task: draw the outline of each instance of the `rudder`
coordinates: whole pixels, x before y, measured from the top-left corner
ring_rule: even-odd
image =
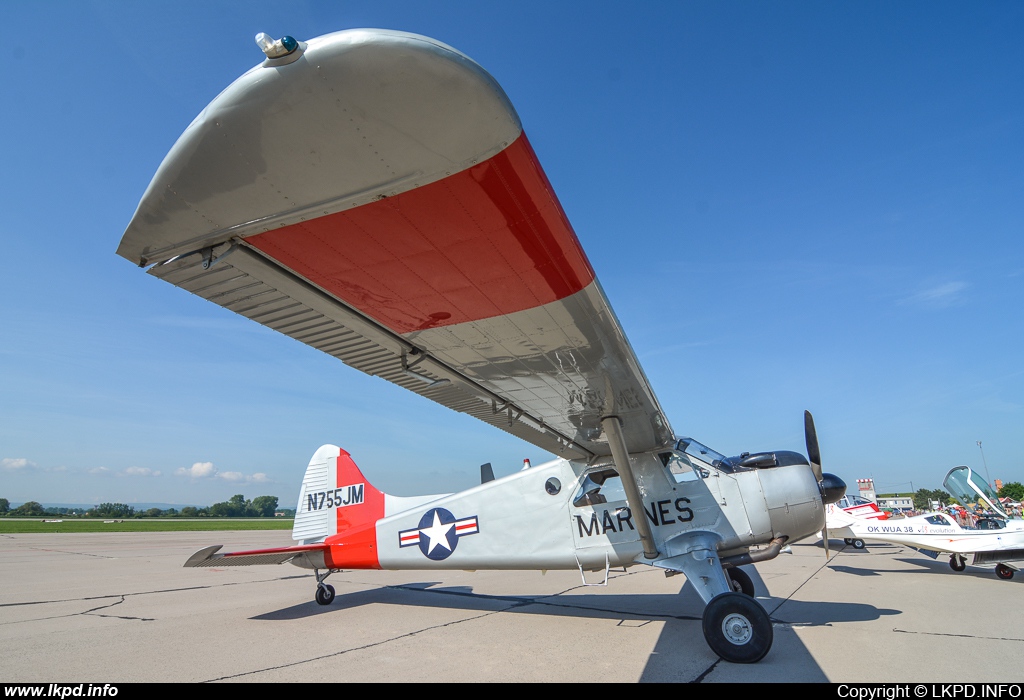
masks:
[[[366,480],[348,453],[335,445],[324,445],[317,450],[309,462],[300,490],[293,529],[292,538],[305,544],[322,541],[326,538],[336,534],[372,527],[376,521],[384,516],[385,495]]]

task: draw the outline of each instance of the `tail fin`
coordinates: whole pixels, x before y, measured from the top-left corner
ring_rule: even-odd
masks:
[[[828,504],[826,507],[826,526],[830,529],[837,529],[848,526],[857,522],[857,518],[853,517],[842,508],[835,504]]]
[[[300,489],[292,538],[305,544],[321,541],[325,538],[338,533],[372,527],[376,521],[385,516],[385,494],[368,482],[346,451],[334,445],[324,445],[316,451],[309,463]]]

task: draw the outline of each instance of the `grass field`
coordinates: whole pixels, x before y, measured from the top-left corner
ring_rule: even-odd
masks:
[[[105,522],[101,519],[83,518],[64,519],[63,522],[43,522],[43,519],[16,519],[0,518],[0,534],[45,533],[146,532],[247,530],[291,530],[293,523],[293,518],[254,519],[238,518],[161,519],[154,518],[138,519],[126,519],[115,522]]]

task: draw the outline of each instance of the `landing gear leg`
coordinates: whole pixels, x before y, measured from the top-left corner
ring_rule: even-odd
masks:
[[[709,647],[722,658],[732,663],[754,663],[763,658],[771,647],[773,639],[773,630],[769,616],[755,600],[741,593],[727,592],[714,597],[705,608],[702,625],[704,634]]]
[[[733,567],[725,570],[733,591],[741,593],[753,598],[755,597],[755,592],[754,585],[748,574],[740,568]]]
[[[753,585],[748,590],[743,579],[749,580],[749,575],[734,566],[724,567],[717,551],[720,536],[709,532],[685,532],[664,541],[664,550],[672,555],[652,563],[670,574],[674,572],[682,572],[706,605],[702,620],[703,633],[711,650],[726,661],[737,663],[754,663],[763,658],[771,648],[773,640],[772,624],[766,611],[753,597]],[[778,539],[779,546],[785,540]],[[742,593],[736,590],[737,583]]]
[[[315,599],[318,604],[324,606],[331,604],[335,597],[335,590],[333,586],[324,583],[325,579],[336,570],[329,570],[323,573],[316,569],[314,570],[317,581],[317,587]]]
[[[955,571],[959,572],[965,570],[966,566],[965,559],[961,556],[955,553],[950,555],[949,566]]]

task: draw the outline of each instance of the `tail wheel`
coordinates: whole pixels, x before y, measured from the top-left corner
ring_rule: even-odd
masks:
[[[866,545],[864,541],[860,538],[851,540],[851,545],[856,549],[864,549]]]
[[[995,570],[998,577],[1003,580],[1011,580],[1014,574],[1014,570],[1010,567],[1001,563],[997,565]]]
[[[965,570],[966,566],[965,560],[957,554],[952,554],[950,557],[949,564],[952,569],[959,572]]]
[[[741,569],[737,568],[729,568],[725,570],[731,584],[732,591],[741,593],[753,598],[755,597],[755,590],[753,582],[747,573]]]
[[[712,651],[727,661],[735,663],[753,663],[762,659],[771,648],[773,640],[773,630],[769,616],[755,600],[741,593],[727,592],[714,597],[704,610],[702,626],[705,638]]]
[[[315,599],[317,603],[323,606],[331,604],[335,597],[335,591],[334,587],[328,584],[323,584],[318,587],[315,595]]]

